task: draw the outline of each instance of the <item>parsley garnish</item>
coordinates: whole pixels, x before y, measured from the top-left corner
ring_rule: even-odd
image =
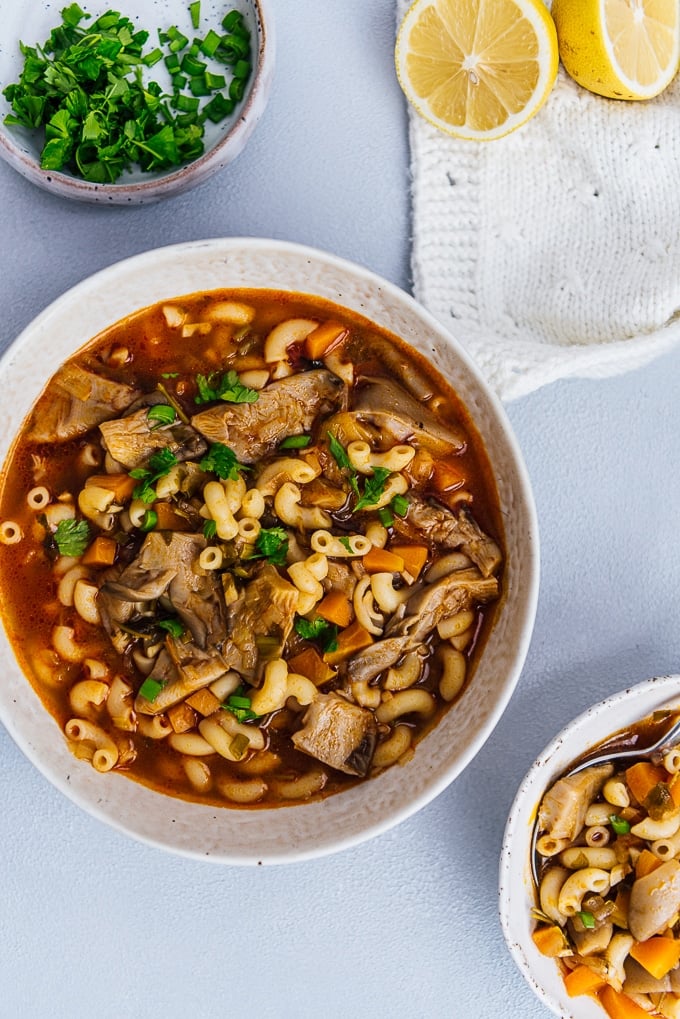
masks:
[[[250,558],[265,558],[274,565],[279,566],[285,565],[289,540],[288,534],[283,527],[274,527],[270,528],[261,528],[255,543],[255,551]]]
[[[328,441],[330,451],[339,467],[342,469],[346,469],[353,473],[354,471],[351,462],[345,449],[336,437],[330,432],[328,432]]]
[[[372,475],[367,476],[365,481],[363,493],[357,502],[354,508],[355,513],[365,508],[376,504],[382,495],[385,487],[386,479],[391,473],[388,469],[380,467],[375,467]]]
[[[58,523],[53,537],[60,554],[71,557],[78,557],[83,554],[89,542],[90,536],[90,528],[86,520],[77,521],[73,519],[63,519]]]
[[[215,538],[217,534],[217,524],[215,520],[211,519],[207,519],[203,526],[203,534],[207,540],[211,540]]]
[[[135,468],[129,472],[132,478],[141,482],[133,491],[133,498],[138,499],[145,503],[150,503],[155,500],[156,494],[153,484],[161,478],[167,475],[174,466],[179,462],[173,452],[165,446],[153,453],[149,459],[147,468]]]
[[[221,443],[216,443],[211,445],[206,455],[200,462],[201,469],[205,471],[213,471],[221,480],[237,480],[239,476],[239,471],[251,469],[244,465],[240,464],[233,450],[229,447]]]
[[[328,622],[320,617],[310,621],[300,616],[295,622],[294,627],[297,633],[305,639],[312,640],[319,640],[324,651],[332,651],[337,650],[338,644],[337,638],[338,630],[337,625]]]
[[[199,404],[221,400],[234,403],[252,403],[257,401],[259,395],[257,391],[249,388],[242,384],[236,371],[229,370],[220,377],[218,372],[214,372],[207,376],[200,374],[196,375],[196,382],[198,389],[198,394],[195,398],[195,402]]]

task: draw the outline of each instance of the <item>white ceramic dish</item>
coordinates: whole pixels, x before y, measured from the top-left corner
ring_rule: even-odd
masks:
[[[523,462],[503,409],[468,358],[449,333],[404,292],[365,269],[323,253],[284,242],[250,239],[217,239],[158,249],[116,264],[79,284],[43,312],[16,340],[0,363],[0,462],[4,462],[12,439],[42,387],[64,359],[105,327],[144,306],[179,295],[216,288],[246,286],[303,292],[331,299],[387,327],[425,354],[456,386],[486,444],[497,481],[506,535],[507,564],[502,605],[474,678],[456,705],[418,747],[413,759],[403,767],[395,767],[364,784],[318,802],[271,810],[220,810],[163,796],[114,773],[104,777],[70,755],[61,733],[18,668],[3,632],[0,642],[0,717],[22,750],[56,786],[85,810],[134,837],[178,853],[230,863],[282,862],[326,854],[360,842],[387,829],[417,811],[440,792],[464,769],[492,732],[518,680],[532,633],[538,586],[538,534],[533,499]]]
[[[554,1013],[566,1019],[606,1019],[606,1014],[599,1004],[587,995],[571,998],[567,995],[556,961],[539,954],[530,936],[534,926],[529,910],[536,904],[530,862],[530,847],[534,822],[542,796],[552,782],[591,747],[618,730],[641,720],[662,707],[677,708],[680,704],[680,674],[652,678],[612,696],[591,707],[564,728],[537,758],[521,784],[510,811],[501,850],[499,906],[501,925],[512,957],[536,994]]]
[[[213,0],[202,0],[200,30],[195,33],[191,26],[188,0],[137,0],[125,8],[95,0],[81,3],[81,7],[95,17],[114,7],[130,18],[140,28],[150,31],[149,50],[156,44],[156,29],[175,25],[189,37],[205,35],[210,26],[219,32],[222,18],[232,7],[241,10],[251,31],[252,71],[245,94],[232,114],[219,124],[205,122],[205,153],[196,160],[172,170],[147,174],[139,169],[124,174],[117,183],[105,185],[91,183],[65,172],[48,171],[40,169],[41,133],[3,123],[11,106],[1,93],[5,86],[18,80],[24,63],[18,41],[30,45],[43,44],[60,21],[61,5],[48,2],[18,2],[14,0],[0,0],[0,155],[21,174],[36,185],[61,197],[95,203],[125,205],[150,203],[185,191],[201,183],[231,162],[241,152],[265,109],[271,87],[275,55],[274,25],[267,0],[235,0],[231,3],[218,3]],[[165,89],[171,83],[162,61],[147,73]]]

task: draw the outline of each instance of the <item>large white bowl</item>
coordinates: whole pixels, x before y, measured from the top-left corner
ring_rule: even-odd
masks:
[[[540,754],[521,783],[510,811],[501,850],[499,904],[500,920],[508,947],[518,967],[539,998],[554,1012],[565,1019],[606,1019],[606,1013],[595,1000],[587,996],[568,997],[556,961],[540,954],[530,935],[535,926],[529,912],[536,903],[531,868],[530,849],[534,824],[543,794],[557,778],[588,750],[612,734],[645,718],[658,709],[667,707],[677,709],[680,705],[680,674],[645,680],[596,704],[567,725]]]
[[[115,184],[94,184],[65,172],[43,170],[40,166],[41,133],[3,123],[5,115],[10,112],[10,105],[1,93],[5,86],[18,80],[24,64],[18,41],[28,45],[43,44],[60,21],[61,5],[43,0],[0,0],[0,156],[25,177],[43,189],[65,198],[112,205],[147,204],[185,191],[201,183],[226,166],[240,154],[266,107],[272,81],[275,56],[274,24],[267,0],[236,0],[232,3],[202,0],[200,30],[193,34],[189,13],[189,0],[137,0],[120,8],[138,27],[150,31],[148,50],[157,44],[156,30],[175,25],[187,35],[204,35],[210,26],[219,32],[222,17],[231,9],[236,7],[242,11],[251,33],[252,70],[245,94],[232,115],[217,125],[206,120],[203,155],[177,168],[151,173],[136,169],[126,173]],[[149,71],[148,77],[168,89],[171,81],[162,62]],[[112,6],[100,0],[80,4],[95,18]]]
[[[472,682],[457,703],[417,749],[411,762],[320,802],[275,809],[242,810],[198,805],[156,793],[116,773],[102,776],[70,754],[61,733],[19,669],[4,634],[0,639],[0,718],[23,751],[56,786],[85,810],[134,837],[179,853],[229,863],[281,862],[327,854],[374,836],[414,813],[439,793],[462,771],[492,732],[518,680],[533,628],[538,584],[538,540],[534,504],[523,461],[503,409],[460,346],[443,327],[404,292],[365,269],[321,252],[288,243],[251,239],[216,239],[157,249],[119,263],[82,282],[51,305],[16,340],[0,363],[0,462],[4,462],[10,444],[41,388],[65,358],[104,328],[143,306],[180,295],[223,287],[273,288],[318,295],[347,307],[386,327],[420,350],[456,387],[484,440],[497,482],[504,524],[507,559],[503,597],[496,622]]]

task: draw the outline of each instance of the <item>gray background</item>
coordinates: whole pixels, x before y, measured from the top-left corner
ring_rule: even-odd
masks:
[[[375,1017],[541,1017],[549,1014],[521,978],[505,948],[496,914],[498,856],[505,819],[517,786],[537,753],[568,720],[595,701],[638,680],[678,669],[678,586],[680,582],[678,445],[680,350],[641,370],[611,380],[559,382],[508,407],[534,486],[542,537],[542,586],[534,638],[519,686],[492,737],[459,779],[418,815],[368,844],[327,859],[271,869],[240,869],[189,862],[128,840],[84,814],[51,787],[0,728],[0,1017],[149,1017],[209,1019],[245,1014],[263,1019]],[[142,209],[84,207],[49,197],[0,164],[0,338],[3,349],[51,300],[95,270],[156,245],[220,235],[268,236],[303,242],[358,261],[409,290],[409,184],[406,109],[393,72],[394,10],[391,0],[272,0],[278,35],[277,71],[269,107],[246,151],[226,170],[193,193]]]

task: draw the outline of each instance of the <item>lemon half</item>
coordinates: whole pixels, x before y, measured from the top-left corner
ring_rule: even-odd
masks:
[[[398,80],[407,98],[419,113],[438,128],[461,139],[489,140],[501,137],[518,128],[538,112],[552,90],[558,69],[558,46],[554,24],[542,0],[415,0],[402,21],[397,37],[395,59]]]
[[[593,92],[610,98],[642,100],[656,96],[668,86],[678,70],[680,47],[679,6],[677,0],[553,0],[552,13],[557,30],[560,55],[565,69],[580,85]]]

